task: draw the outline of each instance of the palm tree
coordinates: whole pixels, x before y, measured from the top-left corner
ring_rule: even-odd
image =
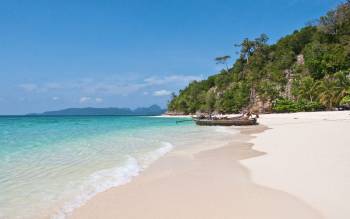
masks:
[[[227,72],[229,71],[228,64],[227,66],[227,62],[231,57],[228,55],[223,56],[217,57],[215,58],[216,64],[224,64],[226,67]]]
[[[320,93],[319,94],[320,102],[327,107],[328,110],[331,110],[334,106],[338,106],[343,97],[345,97],[349,88],[350,82],[349,80],[343,72],[338,72],[331,76],[326,76],[322,82],[320,83],[319,88]]]
[[[319,95],[320,103],[322,104],[329,110],[333,109],[334,105],[335,105],[336,101],[335,102],[337,96],[336,91],[336,85],[333,79],[329,77],[327,77],[321,82],[318,88],[320,92]]]
[[[350,81],[349,79],[344,72],[338,72],[334,74],[334,78],[336,81],[337,98],[337,103],[339,104],[342,99],[347,95],[350,87]]]
[[[298,90],[298,98],[300,98],[308,100],[312,102],[313,102],[315,97],[316,97],[318,86],[319,88],[319,82],[314,80],[312,77],[308,76],[307,76],[300,81],[300,84]]]

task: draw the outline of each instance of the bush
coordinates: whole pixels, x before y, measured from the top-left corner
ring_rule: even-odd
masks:
[[[324,107],[318,102],[302,101],[300,102],[298,102],[298,104],[300,107],[301,111],[311,112],[316,111],[324,110]]]
[[[277,99],[273,105],[273,111],[278,113],[293,112],[298,112],[297,106],[296,103],[290,100],[284,99],[279,99],[278,101]]]
[[[340,104],[342,106],[350,106],[350,95],[345,96],[341,101]]]
[[[306,111],[304,112],[317,111],[322,110],[323,108],[321,104],[317,102],[303,101],[294,101],[286,99],[279,99],[274,103],[273,107],[273,111],[279,113],[295,112],[299,112]]]

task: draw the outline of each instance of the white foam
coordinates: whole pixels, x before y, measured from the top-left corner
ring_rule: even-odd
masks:
[[[216,126],[215,129],[216,132],[226,133],[229,134],[233,134],[238,132],[238,130],[232,127]]]
[[[127,183],[131,181],[133,177],[137,176],[140,172],[146,168],[152,163],[173,149],[173,144],[166,142],[161,142],[164,146],[154,151],[148,153],[138,161],[136,158],[129,156],[124,166],[121,166],[110,169],[107,169],[96,172],[89,177],[84,184],[80,186],[79,190],[81,191],[80,195],[79,195],[71,201],[67,203],[60,209],[58,213],[52,216],[51,218],[56,219],[63,219],[70,215],[73,211],[75,209],[81,206],[89,200],[98,193],[103,192],[113,187],[116,187]]]
[[[154,151],[147,154],[146,155],[142,161],[142,167],[143,169],[146,168],[152,163],[164,155],[172,150],[174,146],[171,143],[167,142],[162,142],[163,147],[160,148]]]

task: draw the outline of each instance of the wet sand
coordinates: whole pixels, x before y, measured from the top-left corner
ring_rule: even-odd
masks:
[[[221,147],[203,144],[190,149],[184,148],[177,148],[153,164],[145,171],[131,182],[125,185],[111,189],[96,196],[81,207],[74,211],[70,218],[85,218],[104,219],[109,218],[136,219],[165,219],[178,219],[235,218],[250,219],[254,218],[265,219],[310,219],[323,218],[319,210],[293,194],[268,186],[263,186],[254,182],[251,177],[251,171],[240,163],[244,160],[256,159],[266,156],[265,152],[253,149],[253,142],[256,135],[260,135],[268,131],[266,126],[260,125],[252,127],[241,128],[239,134],[234,134],[231,139],[226,139],[227,143]]]

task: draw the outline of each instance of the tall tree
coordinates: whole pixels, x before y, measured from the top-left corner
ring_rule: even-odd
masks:
[[[319,89],[319,94],[320,102],[330,110],[335,106],[339,106],[340,102],[347,94],[349,88],[350,82],[346,75],[342,72],[338,72],[332,76],[326,76],[322,81],[320,84]]]
[[[216,64],[223,64],[226,66],[226,70],[228,73],[229,69],[227,63],[227,61],[232,57],[228,55],[226,55],[224,56],[217,57],[215,58]]]

